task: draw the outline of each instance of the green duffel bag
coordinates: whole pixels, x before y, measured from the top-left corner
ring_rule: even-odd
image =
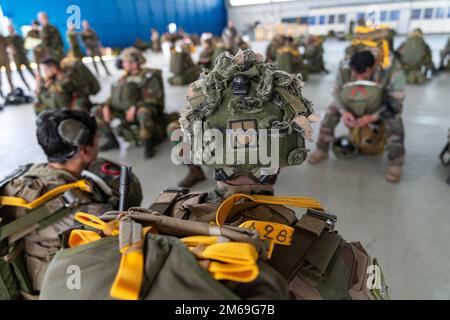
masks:
[[[62,236],[64,249],[57,253],[49,266],[42,285],[40,299],[127,299],[131,300],[144,299],[288,299],[288,284],[282,276],[263,261],[268,255],[267,243],[261,241],[259,233],[255,230],[228,226],[219,226],[173,218],[143,208],[131,208],[126,212],[110,212],[99,218],[83,213],[76,214],[76,220],[90,227],[68,232]]]

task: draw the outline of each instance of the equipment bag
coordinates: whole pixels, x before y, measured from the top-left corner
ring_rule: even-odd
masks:
[[[110,212],[100,218],[83,213],[78,213],[75,219],[88,227],[68,232],[63,236],[64,250],[58,252],[52,261],[46,274],[41,292],[41,299],[229,299],[288,299],[287,281],[262,261],[267,257],[266,244],[260,240],[260,234],[254,230],[227,226],[210,225],[202,222],[185,221],[165,216],[151,210],[140,208],[131,208],[126,212]]]
[[[425,60],[426,54],[426,47],[423,38],[417,36],[413,36],[408,38],[405,42],[399,49],[399,54],[402,65],[412,68],[419,67],[423,65]]]

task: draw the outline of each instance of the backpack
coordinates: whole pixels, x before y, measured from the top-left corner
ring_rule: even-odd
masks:
[[[46,274],[39,299],[125,299],[129,300],[150,299],[288,299],[288,285],[281,275],[263,262],[267,255],[266,247],[255,230],[226,226],[218,226],[200,222],[184,221],[141,208],[131,208],[126,212],[110,212],[99,218],[82,213],[76,215],[77,220],[87,226],[85,228],[72,230],[63,235],[64,249],[57,253],[52,261]]]
[[[76,88],[76,91],[88,95],[94,95],[101,91],[101,87],[96,77],[92,73],[84,64],[81,60],[77,59],[69,59],[65,58],[62,64],[64,69]]]
[[[35,230],[43,230],[70,213],[70,206],[75,203],[83,204],[86,197],[77,191],[93,192],[90,183],[85,180],[81,180],[57,187],[45,193],[45,178],[40,178],[34,166],[26,165],[20,167],[0,182],[0,195],[7,186],[15,191],[13,196],[0,196],[0,300],[36,299],[38,293],[34,291],[32,282],[27,265],[24,258],[24,250],[37,250],[37,248],[25,248],[23,238]],[[9,186],[9,182],[23,175],[23,179],[19,182],[14,182],[14,185]],[[27,202],[28,198],[34,200]]]
[[[407,67],[417,67],[421,66],[424,62],[427,53],[426,46],[422,37],[416,36],[412,36],[407,39],[402,46],[398,50],[401,63]]]

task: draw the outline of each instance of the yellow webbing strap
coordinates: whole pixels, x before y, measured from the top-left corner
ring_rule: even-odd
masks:
[[[92,191],[92,187],[90,183],[86,180],[79,180],[75,182],[63,185],[57,187],[49,191],[43,195],[31,202],[28,202],[22,198],[5,196],[0,197],[0,206],[7,206],[22,207],[28,209],[34,209],[38,207],[52,199],[57,196],[71,189],[79,189],[83,191],[91,193]]]
[[[296,50],[290,47],[283,47],[279,49],[278,50],[282,53],[288,53],[296,57],[300,55],[300,53]]]
[[[292,245],[292,240],[294,232],[294,228],[290,227],[290,226],[278,223],[267,221],[248,220],[241,224],[239,227],[257,230],[259,232],[261,240],[269,240],[270,244],[269,249],[267,253],[269,260],[271,256],[275,245],[278,244],[288,246]]]
[[[231,196],[224,200],[221,204],[217,210],[216,215],[216,224],[220,226],[224,224],[231,210],[236,203],[241,200],[246,199],[250,200],[257,203],[266,204],[283,205],[304,208],[308,208],[320,210],[324,210],[321,205],[316,199],[305,197],[274,196],[258,195],[254,195],[244,194],[238,193]]]
[[[179,239],[185,243],[194,254],[200,259],[208,260],[207,267],[208,272],[217,280],[227,280],[244,283],[250,282],[255,280],[259,274],[259,269],[257,265],[258,254],[256,248],[252,245],[248,243],[238,242],[218,242],[219,236],[193,236]]]
[[[143,240],[148,232],[153,231],[153,227],[140,228],[142,234],[139,238],[132,234],[127,236],[131,239],[138,239],[131,243],[127,244],[120,248],[122,255],[118,271],[110,291],[111,297],[119,299],[130,300],[138,300],[144,274],[144,263]],[[116,220],[106,223],[96,216],[84,212],[80,212],[75,215],[75,219],[81,223],[91,227],[102,231],[106,236],[118,236],[121,231],[119,226],[128,226],[120,223]],[[69,247],[73,247],[85,244],[102,239],[100,234],[94,231],[84,230],[73,230],[70,235],[68,241]],[[131,233],[136,230],[132,228],[126,231],[131,231]]]

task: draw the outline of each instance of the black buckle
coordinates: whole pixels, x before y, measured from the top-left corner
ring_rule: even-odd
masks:
[[[168,188],[163,191],[163,193],[166,192],[171,192],[180,193],[184,195],[187,195],[185,194],[189,193],[189,189],[187,188],[178,187],[174,187],[172,188]]]
[[[312,209],[308,208],[306,214],[311,215],[309,216],[317,218],[324,221],[325,221],[330,229],[333,230],[335,225],[337,221],[337,216],[333,214],[327,213],[328,212]]]

